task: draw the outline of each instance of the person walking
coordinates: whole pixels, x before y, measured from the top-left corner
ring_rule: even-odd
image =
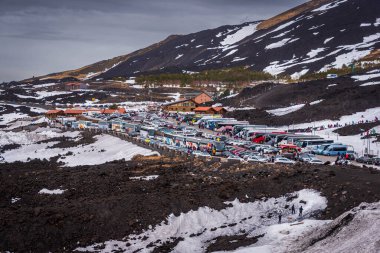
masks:
[[[303,208],[304,207],[300,206],[299,211],[299,216],[302,216]]]
[[[282,213],[280,210],[278,218],[278,223],[281,224],[282,218]]]
[[[295,208],[294,203],[291,208],[292,215],[293,214],[295,214]]]

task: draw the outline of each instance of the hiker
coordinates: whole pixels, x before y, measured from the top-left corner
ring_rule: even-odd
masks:
[[[292,215],[293,214],[295,214],[295,208],[294,203],[291,208]]]
[[[278,215],[279,221],[278,223],[281,224],[282,217],[282,213],[280,211],[279,213],[279,217]]]
[[[299,216],[302,216],[303,209],[302,206],[300,206],[299,211]]]

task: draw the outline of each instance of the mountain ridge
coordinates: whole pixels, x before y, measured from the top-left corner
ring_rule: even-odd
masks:
[[[197,72],[207,70],[243,66],[256,71],[264,71],[276,76],[280,74],[289,74],[295,79],[307,73],[322,71],[333,68],[341,68],[370,55],[375,56],[367,61],[378,63],[379,55],[376,50],[380,49],[380,16],[377,0],[313,0],[298,6],[264,21],[247,22],[237,25],[226,25],[185,35],[172,35],[161,41],[145,48],[120,56],[88,65],[80,69],[52,74],[40,77],[40,79],[58,79],[64,77],[75,77],[81,79],[91,78],[111,79],[117,77],[127,77],[149,74]]]

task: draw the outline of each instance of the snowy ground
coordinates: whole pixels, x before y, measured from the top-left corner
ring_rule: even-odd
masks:
[[[329,129],[322,130],[320,131],[316,131],[316,134],[326,139],[330,139],[344,144],[350,145],[355,149],[353,150],[359,154],[359,155],[363,155],[365,152],[366,147],[368,147],[368,140],[366,139],[361,139],[362,136],[360,134],[356,135],[348,136],[341,136],[336,133],[333,133],[333,131],[338,128],[331,128]],[[377,143],[370,143],[370,154],[373,154],[379,156],[380,154],[380,143],[376,142]],[[379,133],[380,131],[380,127],[375,127],[376,132]]]
[[[271,110],[267,110],[267,112],[276,116],[282,116],[296,111],[301,109],[301,108],[305,106],[305,104],[296,104],[298,105],[293,105],[288,107],[280,108]]]
[[[296,241],[292,244],[290,244],[286,251],[291,252],[307,252],[311,253],[324,252],[334,253],[343,252],[380,252],[379,236],[380,224],[380,202],[374,203],[363,203],[359,206],[343,214],[333,221],[314,230],[304,233],[300,240]]]
[[[289,238],[294,238],[302,232],[307,231],[316,226],[328,223],[330,221],[303,220],[303,224],[297,225],[298,214],[292,215],[289,209],[285,209],[285,205],[295,205],[298,210],[301,199],[307,203],[302,205],[304,209],[304,218],[309,218],[317,212],[326,208],[327,204],[327,200],[314,190],[305,189],[291,194],[296,198],[287,202],[285,196],[277,198],[273,198],[247,203],[243,203],[236,199],[231,202],[225,202],[228,206],[224,209],[218,211],[207,207],[201,207],[197,210],[191,211],[187,213],[182,213],[178,216],[170,215],[166,220],[155,226],[151,226],[141,234],[128,236],[122,241],[111,240],[104,243],[106,248],[100,249],[96,247],[102,244],[91,245],[85,248],[78,248],[77,251],[104,252],[110,252],[113,250],[121,250],[125,252],[133,252],[140,249],[140,252],[152,252],[155,247],[147,247],[148,244],[158,246],[165,242],[169,242],[176,238],[182,237],[184,240],[180,241],[175,247],[173,252],[204,252],[211,241],[220,236],[228,236],[242,234],[243,229],[251,237],[264,234],[255,245],[258,249],[267,251],[249,251],[252,252],[270,252],[275,249],[284,248],[290,243]],[[285,224],[277,224],[279,212],[283,213],[283,220]],[[268,218],[269,213],[273,214],[272,218]]]
[[[158,154],[150,150],[146,149],[112,136],[108,135],[99,135],[95,136],[96,141],[92,144],[82,145],[66,148],[49,148],[59,142],[55,141],[48,141],[51,138],[63,136],[69,137],[78,140],[79,132],[61,132],[56,129],[45,129],[41,128],[33,132],[1,132],[0,141],[0,145],[13,144],[18,144],[23,145],[16,149],[7,150],[2,154],[3,162],[27,161],[29,159],[49,159],[61,155],[57,162],[63,162],[65,166],[72,167],[82,165],[92,165],[105,163],[110,161],[124,159],[129,160],[137,154],[148,155]],[[48,142],[40,143],[37,142],[47,140]]]
[[[327,129],[316,131],[315,130],[315,134],[327,139],[331,139],[335,141],[335,142],[339,142],[353,146],[355,151],[359,154],[363,154],[365,149],[367,146],[367,141],[359,138],[363,137],[359,135],[347,136],[340,136],[336,133],[332,132],[338,128],[326,128],[329,124],[333,125],[337,123],[341,125],[350,124],[356,123],[363,120],[366,121],[366,120],[373,121],[376,116],[380,119],[380,107],[368,109],[362,112],[358,112],[354,114],[342,116],[339,120],[325,120],[308,123],[305,123],[293,125],[289,128],[300,129],[304,129],[310,127],[319,127],[323,126]],[[371,143],[370,146],[371,153],[376,155],[380,155],[380,143]],[[377,126],[375,129],[378,134],[380,130]],[[288,129],[288,127],[283,127],[284,129]]]
[[[13,113],[4,114],[0,116],[0,125],[6,125],[18,119],[20,119],[28,117],[28,115],[23,113],[17,112],[11,112]]]

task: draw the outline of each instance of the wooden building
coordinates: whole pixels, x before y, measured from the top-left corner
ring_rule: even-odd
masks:
[[[64,115],[64,111],[62,110],[48,110],[45,114],[46,117],[50,119],[53,119],[59,117],[57,116],[61,116]]]
[[[103,114],[122,114],[126,113],[126,112],[125,108],[120,108],[116,109],[105,109],[100,112]]]
[[[219,114],[223,115],[228,112],[227,111],[224,107],[213,107],[213,108],[215,112],[215,114]]]
[[[203,92],[186,93],[183,96],[184,99],[191,99],[198,104],[201,104],[212,101],[213,100],[211,96],[207,93],[202,91]]]
[[[77,82],[68,82],[70,83],[65,83],[65,90],[69,91],[74,90],[83,89],[81,90],[85,89],[88,89],[88,84]]]
[[[215,110],[211,107],[198,107],[194,109],[194,112],[198,114],[216,114]]]
[[[78,116],[83,114],[81,113],[83,113],[87,110],[81,109],[67,109],[64,111],[64,115],[67,116]]]
[[[226,113],[228,111],[225,108],[221,107],[198,107],[193,110],[193,111],[198,114],[218,114],[222,115]]]
[[[190,112],[194,110],[197,106],[197,103],[192,99],[183,99],[183,100],[172,102],[164,104],[162,108],[166,111],[181,112]]]

